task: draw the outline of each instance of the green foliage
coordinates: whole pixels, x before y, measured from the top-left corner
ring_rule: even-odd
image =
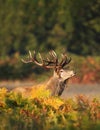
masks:
[[[17,52],[20,54],[25,54],[29,49],[32,50],[36,50],[43,51],[53,49],[57,50],[61,50],[61,48],[68,48],[68,52],[69,51],[73,53],[85,55],[99,55],[100,53],[99,42],[100,22],[99,13],[99,9],[100,1],[98,0],[89,0],[85,1],[79,0],[71,0],[73,1],[67,0],[49,0],[51,1],[43,0],[37,0],[39,1],[33,0],[9,0],[5,1],[1,0],[0,3],[0,47],[2,51],[0,51],[0,55],[3,56],[10,56]]]

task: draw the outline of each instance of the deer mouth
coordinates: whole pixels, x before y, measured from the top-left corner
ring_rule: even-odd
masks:
[[[76,75],[76,73],[74,73],[71,75],[72,77]]]
[[[76,74],[74,73],[68,78],[74,77]]]
[[[73,73],[72,73],[68,79],[69,79],[77,74]]]

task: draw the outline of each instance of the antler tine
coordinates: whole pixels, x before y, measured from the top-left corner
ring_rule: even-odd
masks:
[[[50,54],[52,56],[56,66],[57,64],[58,66],[58,58],[54,50],[52,50]]]
[[[40,53],[39,52],[39,57],[42,63],[43,65],[44,63],[44,61]]]
[[[30,49],[29,52],[29,58],[32,59],[32,55]]]
[[[62,59],[60,63],[60,65],[62,68],[66,65],[70,63],[71,59],[71,58],[68,59],[66,54],[62,54]]]
[[[65,60],[66,56],[65,54],[61,54],[62,59],[60,63],[60,67],[62,65]]]
[[[63,66],[62,64],[63,67],[71,62],[71,58],[70,58],[66,60],[64,64],[63,62]]]
[[[57,56],[54,50],[51,51],[53,57],[57,58]]]
[[[40,59],[42,63],[39,63],[39,62],[36,56],[36,52],[34,50],[34,54],[32,58],[32,61],[36,64],[40,66],[43,66],[44,68],[44,63],[42,57],[40,53],[38,54]]]
[[[42,63],[42,64],[45,68],[51,68],[51,66],[48,65],[53,64],[54,62],[50,60],[48,57],[46,57],[47,60],[43,59],[40,53],[39,53],[39,57]],[[45,63],[46,62],[46,63]],[[47,66],[48,66],[48,67]],[[52,67],[53,67],[53,66]]]
[[[28,59],[27,61],[23,59],[20,60],[24,63],[29,63]]]
[[[28,63],[32,62],[32,55],[30,49],[29,51],[29,56],[27,60],[22,59],[20,60],[24,63]]]

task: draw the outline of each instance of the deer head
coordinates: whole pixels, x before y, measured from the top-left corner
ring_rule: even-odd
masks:
[[[70,63],[71,59],[72,58],[68,58],[66,54],[63,54],[61,55],[62,57],[61,61],[58,60],[58,56],[56,55],[55,51],[51,50],[53,51],[50,51],[48,57],[47,57],[43,59],[40,53],[39,54],[39,58],[37,58],[35,50],[33,56],[32,54],[29,50],[29,55],[28,59],[24,60],[23,58],[22,61],[22,62],[27,63],[33,62],[34,63],[39,66],[43,67],[47,69],[52,69],[54,70],[54,74],[48,82],[47,85],[47,90],[48,88],[51,92],[51,95],[56,96],[54,95],[60,96],[64,90],[64,89],[66,86],[66,84],[67,80],[75,75],[74,71],[72,70],[65,69],[64,67]],[[39,60],[40,58],[40,62]]]

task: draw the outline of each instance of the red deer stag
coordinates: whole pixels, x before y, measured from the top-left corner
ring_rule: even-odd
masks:
[[[57,56],[55,52],[52,50],[51,52],[50,50],[48,57],[47,57],[43,59],[40,53],[39,54],[39,58],[37,58],[35,50],[33,56],[32,54],[29,50],[29,55],[28,59],[24,60],[23,58],[22,61],[22,62],[27,63],[33,62],[34,63],[39,66],[43,67],[47,69],[52,69],[54,70],[54,74],[53,75],[47,83],[46,85],[46,89],[49,89],[51,93],[51,96],[60,96],[64,90],[65,88],[66,86],[67,88],[67,83],[68,79],[74,76],[75,74],[73,70],[64,69],[64,67],[70,63],[71,59],[72,58],[67,58],[67,55],[66,54],[62,54],[62,58],[61,61],[59,61]],[[40,58],[40,62],[39,60]]]

